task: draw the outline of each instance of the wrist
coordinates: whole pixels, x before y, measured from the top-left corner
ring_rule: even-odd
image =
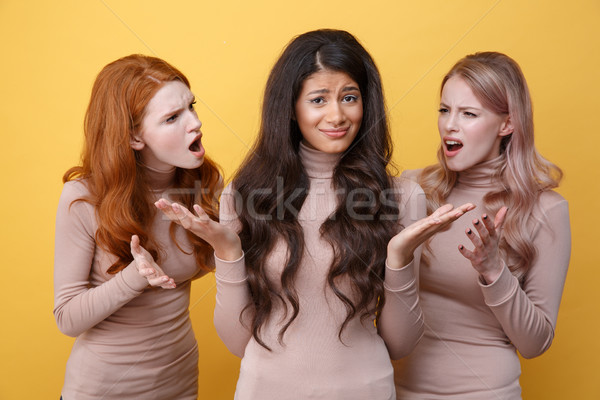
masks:
[[[239,259],[243,254],[239,237],[236,234],[234,238],[229,238],[226,240],[220,241],[218,245],[214,246],[215,254],[219,259],[226,261],[233,261]]]
[[[388,245],[387,258],[386,262],[389,269],[400,269],[409,264],[413,259],[413,252],[405,251],[401,249],[394,249],[393,246]]]
[[[487,271],[484,273],[480,274],[481,278],[484,283],[484,284],[489,285],[495,282],[500,276],[502,272],[502,269],[503,265],[501,264],[499,269],[498,269],[494,271]]]

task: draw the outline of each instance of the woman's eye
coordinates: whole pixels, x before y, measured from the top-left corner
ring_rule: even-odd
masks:
[[[477,115],[473,113],[466,111],[464,113],[465,116],[470,117],[476,117]]]
[[[354,95],[347,95],[343,97],[343,102],[354,102],[358,100],[358,96]]]
[[[189,109],[192,111],[193,111],[195,107],[194,106],[196,103],[196,101],[194,101],[190,103]]]
[[[175,114],[173,115],[166,120],[166,122],[172,122],[176,120],[178,116],[178,114]]]
[[[323,97],[319,97],[311,100],[309,101],[314,104],[320,105],[325,103],[325,99]]]
[[[438,112],[441,113],[447,113],[448,111],[448,109],[443,107],[439,108]]]

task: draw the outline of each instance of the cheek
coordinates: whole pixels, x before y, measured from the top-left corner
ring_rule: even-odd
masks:
[[[363,113],[362,106],[360,107],[355,107],[350,109],[346,111],[346,115],[349,120],[354,124],[357,129],[360,128],[361,122],[362,124]]]
[[[308,128],[312,126],[317,124],[320,120],[320,111],[318,110],[304,108],[300,108],[297,113],[297,121],[300,127],[304,127]]]

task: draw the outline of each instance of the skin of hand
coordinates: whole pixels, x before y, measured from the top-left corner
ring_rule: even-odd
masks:
[[[457,208],[450,204],[443,205],[430,215],[408,226],[392,238],[388,244],[388,253],[387,264],[390,269],[399,269],[405,266],[412,261],[415,249],[437,233],[459,218],[465,213],[474,209],[475,205],[467,203]]]
[[[147,279],[150,285],[156,287],[160,287],[164,289],[174,289],[176,285],[173,279],[168,277],[156,263],[150,253],[140,245],[139,237],[137,235],[133,235],[131,239],[131,254],[133,255],[139,274]]]
[[[211,219],[199,205],[194,204],[195,215],[186,208],[179,204],[170,202],[164,198],[155,202],[155,205],[166,217],[190,231],[211,245],[215,251],[215,255],[219,258],[226,261],[231,261],[239,259],[243,253],[240,240],[238,235],[230,229]]]
[[[478,234],[469,228],[465,231],[474,246],[474,250],[468,250],[461,244],[458,248],[461,254],[470,261],[472,265],[482,277],[487,284],[494,282],[500,275],[503,268],[503,264],[499,252],[499,244],[503,225],[507,211],[507,207],[502,207],[495,216],[493,223],[488,216],[484,214],[480,220],[473,220],[473,225]]]

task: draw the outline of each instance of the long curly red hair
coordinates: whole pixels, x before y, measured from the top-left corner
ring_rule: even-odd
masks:
[[[159,58],[134,54],[117,60],[105,66],[96,78],[84,122],[85,141],[81,159],[81,165],[70,168],[63,176],[63,182],[84,178],[90,194],[88,198],[77,199],[94,205],[98,226],[96,234],[96,243],[107,251],[117,256],[118,260],[108,269],[108,273],[116,273],[126,267],[133,259],[130,249],[131,235],[138,235],[141,243],[159,263],[161,249],[152,234],[152,222],[156,214],[151,190],[146,181],[146,172],[140,161],[139,153],[131,148],[130,141],[141,125],[147,105],[157,91],[167,82],[178,80],[190,87],[188,79],[176,68]],[[203,163],[199,168],[191,170],[177,168],[175,174],[175,188],[185,189],[175,199],[190,208],[196,203],[202,206],[211,218],[218,219],[218,197],[222,188],[222,181],[219,167],[206,156]],[[194,247],[194,254],[201,269],[211,270],[213,252],[209,244],[187,231],[188,238]],[[176,226],[171,224],[171,238],[175,240],[174,230]]]

